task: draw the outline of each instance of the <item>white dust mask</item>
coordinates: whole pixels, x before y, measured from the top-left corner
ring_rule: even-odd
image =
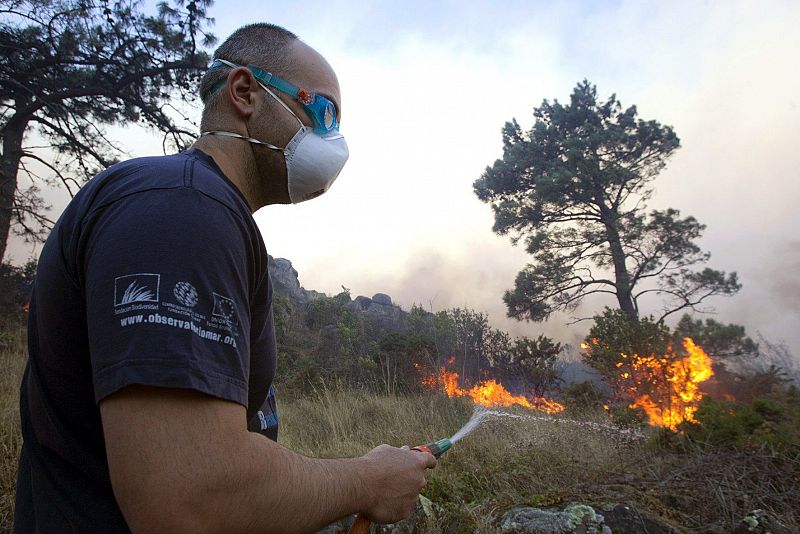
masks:
[[[284,152],[287,172],[288,189],[291,202],[295,204],[318,197],[328,190],[337,178],[348,158],[349,152],[344,136],[336,132],[323,136],[314,132],[308,126],[302,126],[288,144]]]

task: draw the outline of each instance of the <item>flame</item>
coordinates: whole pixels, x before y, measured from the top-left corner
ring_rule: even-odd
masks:
[[[713,374],[711,358],[690,338],[684,338],[683,344],[688,356],[679,359],[671,350],[665,355],[640,356],[636,354],[630,356],[630,369],[620,374],[623,380],[634,380],[628,387],[633,402],[628,406],[642,408],[648,416],[650,424],[676,430],[679,424],[686,421],[696,422],[693,416],[703,395],[699,390],[699,385],[709,379]],[[650,393],[642,393],[641,389],[646,389]]]
[[[451,372],[441,367],[440,374],[423,377],[423,384],[432,389],[440,388],[450,397],[470,397],[476,403],[488,407],[517,405],[542,411],[550,414],[564,411],[564,406],[557,402],[543,397],[534,397],[530,398],[520,395],[513,395],[500,383],[493,379],[481,381],[468,390],[461,388],[458,383],[459,373]]]

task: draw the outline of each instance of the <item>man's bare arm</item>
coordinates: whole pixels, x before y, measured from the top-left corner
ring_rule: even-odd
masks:
[[[425,481],[424,469],[436,465],[431,455],[383,446],[377,448],[361,458],[334,460],[311,459],[292,452],[258,434],[246,431],[246,411],[241,405],[187,390],[129,386],[101,401],[100,406],[111,478],[115,496],[133,532],[309,532],[353,512],[365,512],[372,520],[391,523],[409,514]]]

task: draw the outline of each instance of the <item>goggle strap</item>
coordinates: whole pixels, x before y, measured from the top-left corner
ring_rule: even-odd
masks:
[[[300,89],[292,84],[283,80],[264,70],[254,65],[250,64],[247,66],[257,79],[263,83],[272,87],[297,99],[300,91]]]
[[[235,68],[239,66],[228,61],[223,59],[215,58],[212,62],[208,69],[209,71],[217,68],[226,67]],[[207,95],[211,95],[220,89],[227,83],[227,79],[223,78],[217,82],[208,90]]]
[[[208,91],[209,95],[213,94],[220,89],[227,83],[227,78],[222,78],[224,79],[220,80],[211,87]]]
[[[257,80],[264,84],[273,87],[279,91],[285,93],[293,98],[299,98],[300,92],[300,88],[284,80],[282,80],[270,72],[268,72],[261,68],[251,64],[246,66]],[[229,67],[233,69],[241,66],[224,59],[215,59],[207,70],[216,69],[223,67]],[[221,80],[213,85],[209,91],[210,94],[216,91],[225,84],[225,80]]]

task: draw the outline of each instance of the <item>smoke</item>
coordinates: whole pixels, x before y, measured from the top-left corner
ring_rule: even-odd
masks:
[[[327,292],[339,292],[341,284],[350,289],[353,297],[360,295],[371,296],[379,292],[391,295],[393,302],[408,310],[415,304],[433,312],[456,307],[467,308],[487,314],[491,325],[512,335],[533,337],[543,334],[563,343],[578,345],[591,327],[589,321],[568,325],[572,320],[570,315],[556,314],[544,324],[521,321],[507,317],[507,309],[502,299],[503,293],[514,286],[514,278],[530,258],[525,252],[512,246],[507,239],[488,233],[484,236],[452,248],[426,249],[416,251],[404,262],[389,270],[372,271],[367,267],[364,272],[351,271],[339,281],[329,280],[323,290]],[[576,311],[577,315],[584,314],[589,316],[603,306],[594,302]],[[322,267],[322,263],[310,266],[310,273],[316,273]],[[304,283],[314,284],[311,280],[318,276],[304,277]],[[302,278],[302,267],[297,267]],[[320,289],[310,284],[310,289]]]
[[[800,315],[800,241],[787,241],[784,245],[777,247],[775,256],[782,259],[781,264],[764,265],[762,277],[768,281],[768,287],[776,308],[785,311],[794,316],[796,325]]]
[[[371,296],[379,292],[389,294],[395,303],[408,310],[415,304],[433,312],[455,307],[466,307],[487,314],[491,325],[512,335],[533,337],[543,334],[559,342],[576,347],[588,333],[592,321],[575,322],[575,318],[590,317],[600,312],[604,306],[615,307],[613,299],[590,296],[574,314],[557,313],[544,323],[532,323],[508,318],[502,295],[508,289],[513,288],[515,276],[531,259],[524,251],[511,245],[506,239],[487,233],[454,247],[426,248],[412,252],[404,262],[397,262],[390,270],[364,262],[365,269],[348,269],[346,274],[338,270],[331,270],[332,258],[306,267],[296,265],[306,287],[332,293],[341,292],[341,285],[348,287],[354,296],[361,295]],[[753,262],[732,262],[739,272],[744,288],[734,297],[718,297],[707,302],[708,314],[695,314],[696,318],[713,318],[718,321],[745,325],[748,335],[755,338],[760,335],[772,342],[783,342],[797,361],[800,334],[796,327],[800,319],[800,241],[785,241],[777,246],[755,249]],[[662,303],[655,297],[645,303],[644,313],[657,312]],[[711,262],[724,269],[725,261]],[[679,313],[669,319],[674,323],[680,317]]]

